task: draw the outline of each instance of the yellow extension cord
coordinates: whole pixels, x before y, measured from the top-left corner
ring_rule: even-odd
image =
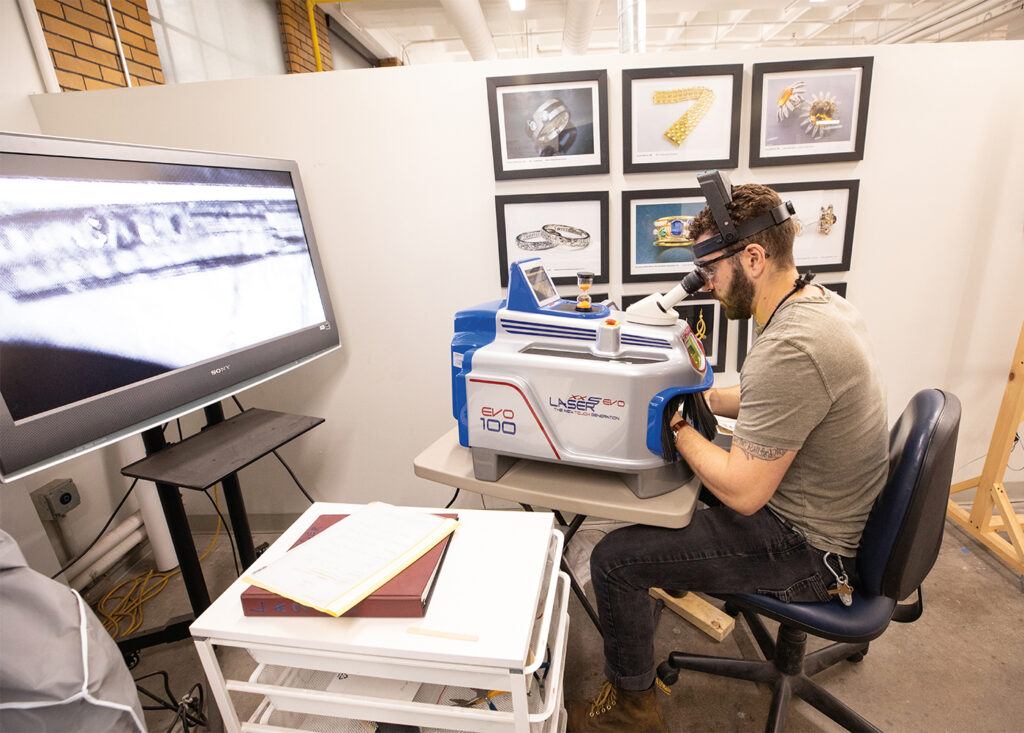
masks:
[[[171,578],[180,572],[180,567],[171,571],[159,572],[151,569],[126,580],[111,589],[98,603],[95,610],[102,620],[104,628],[116,639],[126,636],[138,630],[143,624],[143,607],[146,602],[159,594],[165,587]],[[210,545],[198,559],[203,561],[216,545],[222,528],[222,522],[219,513],[215,535]],[[216,486],[214,492],[214,502],[219,512],[219,495]],[[130,585],[127,591],[117,595],[126,585]],[[111,609],[107,605],[117,602]],[[128,624],[122,629],[122,623]]]

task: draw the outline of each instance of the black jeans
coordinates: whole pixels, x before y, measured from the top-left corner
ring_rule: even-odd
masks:
[[[696,511],[689,525],[675,530],[636,524],[611,532],[596,545],[591,556],[591,574],[604,639],[605,673],[610,682],[626,690],[645,690],[654,682],[655,668],[653,643],[654,624],[648,591],[652,586],[672,590],[714,593],[758,593],[774,596],[786,601],[829,601],[828,589],[835,581],[822,559],[824,553],[810,546],[799,532],[787,527],[765,507],[748,518],[722,505]]]

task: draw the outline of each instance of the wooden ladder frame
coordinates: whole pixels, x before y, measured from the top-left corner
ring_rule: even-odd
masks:
[[[951,495],[974,488],[978,490],[969,512],[950,499],[947,508],[947,516],[1024,577],[1024,515],[1015,513],[1004,486],[1003,481],[1018,426],[1024,419],[1024,322],[1022,327],[986,459],[980,476],[954,484],[950,488]]]

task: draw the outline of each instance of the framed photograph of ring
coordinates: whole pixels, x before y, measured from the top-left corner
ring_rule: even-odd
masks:
[[[500,284],[507,288],[509,266],[512,262],[539,257],[556,285],[575,285],[577,272],[585,271],[594,273],[594,283],[609,283],[609,197],[607,191],[504,195],[495,196]]]
[[[495,180],[609,173],[607,116],[607,71],[592,70],[487,78],[487,90]]]
[[[791,201],[796,211],[797,233],[794,242],[794,259],[800,272],[811,270],[818,273],[846,271],[850,269],[859,185],[859,180],[842,180],[800,183],[770,184],[785,201]]]
[[[743,64],[634,69],[622,70],[623,118],[623,168],[625,173],[736,168],[738,163],[742,76]]]
[[[622,282],[651,282],[680,278],[694,268],[693,243],[688,237],[687,227],[690,220],[705,207],[705,200],[699,188],[687,189],[637,190],[622,192]]]
[[[747,354],[752,346],[756,336],[756,329],[754,323],[754,319],[750,318],[742,321],[737,322],[738,341],[737,348],[737,371],[741,370]],[[843,282],[833,283],[817,283],[816,283],[837,293],[844,298],[846,297],[847,283]]]
[[[863,160],[873,60],[873,56],[753,64],[750,167]]]
[[[717,371],[725,370],[728,321],[725,317],[719,301],[711,297],[706,293],[695,293],[674,306],[680,318],[685,319],[701,343],[709,364]],[[622,298],[624,310],[634,303],[642,299],[646,295],[627,295]]]

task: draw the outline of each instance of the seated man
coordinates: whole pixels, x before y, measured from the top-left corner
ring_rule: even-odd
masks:
[[[613,531],[596,546],[591,557],[591,572],[604,641],[606,682],[595,699],[569,703],[568,731],[666,731],[655,697],[654,623],[647,591],[651,587],[714,593],[762,593],[791,602],[828,601],[830,588],[847,587],[844,574],[855,573],[855,557],[866,518],[887,477],[888,437],[884,388],[864,323],[857,311],[843,298],[798,276],[793,257],[795,226],[774,190],[760,185],[733,186],[727,213],[743,238],[729,245],[717,233],[724,213],[705,208],[690,226],[699,270],[729,319],[756,318],[758,336],[744,362],[737,387],[707,391],[709,405],[715,413],[737,419],[730,451],[712,444],[678,415],[672,420],[676,447],[704,484],[711,507],[695,512],[689,525],[678,530],[636,525]]]

